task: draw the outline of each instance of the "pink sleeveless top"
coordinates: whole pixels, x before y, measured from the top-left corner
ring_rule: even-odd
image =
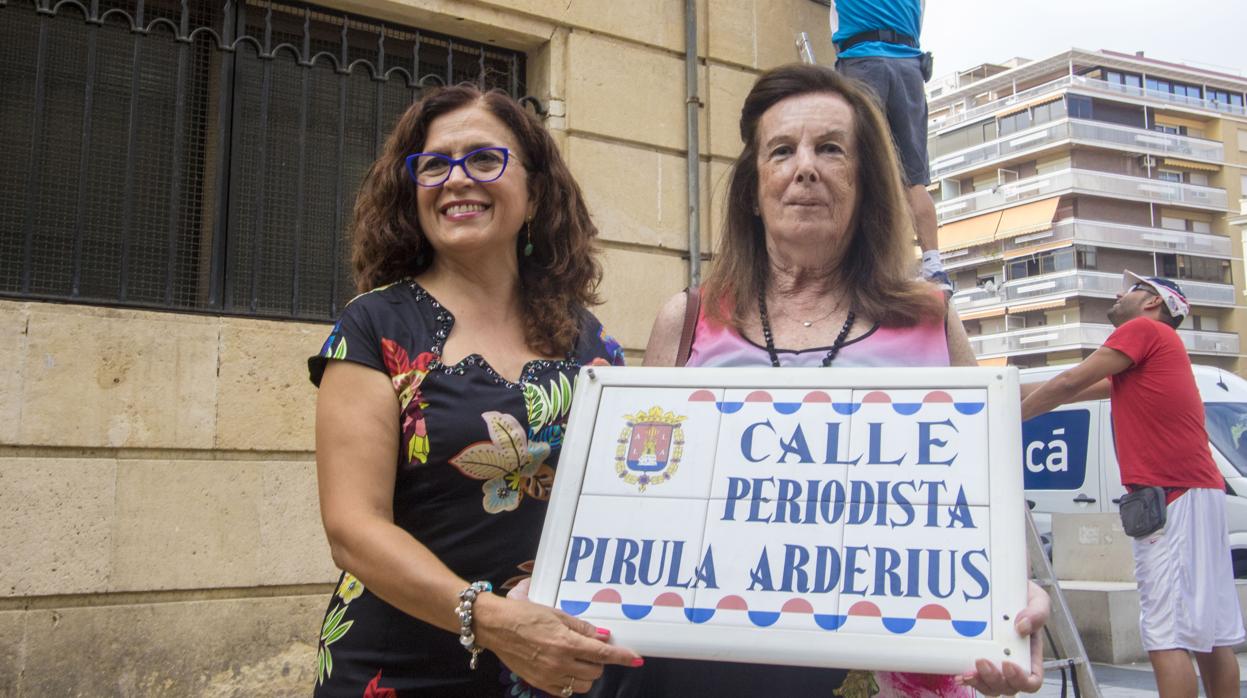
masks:
[[[866,367],[941,367],[950,365],[945,327],[942,320],[932,320],[910,327],[883,327],[877,325],[870,331],[845,343],[834,360],[833,367],[861,368]],[[686,365],[692,367],[726,367],[769,366],[771,361],[765,348],[743,337],[735,328],[721,324],[707,317],[704,302],[700,309],[689,360]],[[819,367],[830,346],[799,349],[776,348],[783,367]]]
[[[950,365],[944,323],[939,319],[905,328],[887,328],[876,325],[871,331],[844,344],[833,361],[832,368],[893,367],[941,367]],[[717,323],[706,316],[704,302],[700,309],[690,356],[686,365],[692,367],[727,367],[770,366],[770,359],[766,349],[741,336],[734,328]],[[969,698],[976,694],[970,689],[956,684],[956,675],[942,675],[876,671],[873,678],[880,690],[873,698]],[[776,348],[782,367],[819,367],[830,346],[797,350]]]

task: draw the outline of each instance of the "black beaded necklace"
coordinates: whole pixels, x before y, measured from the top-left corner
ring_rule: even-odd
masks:
[[[758,300],[761,325],[766,347],[772,366],[777,368],[781,366],[774,342],[769,320],[764,291],[760,291]],[[849,309],[844,323],[832,346],[822,361],[822,367],[829,367],[844,344],[855,320],[855,313]]]

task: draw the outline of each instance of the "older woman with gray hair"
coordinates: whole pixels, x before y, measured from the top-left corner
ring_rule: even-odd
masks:
[[[678,293],[665,304],[654,324],[644,360],[650,366],[878,367],[976,365],[962,324],[934,285],[912,279],[914,227],[887,124],[865,87],[820,65],[787,65],[761,75],[745,100],[739,125],[744,146],[731,174],[723,234],[714,264],[700,293]],[[1048,614],[1048,597],[1032,584],[1028,607],[1016,616],[1017,631],[1033,638],[1030,668],[979,660],[974,671],[947,676],[655,659],[636,671],[608,671],[595,687],[595,695],[638,696],[675,695],[756,696],[971,696],[974,689],[990,694],[1037,691],[1042,682],[1042,651],[1036,635]]]

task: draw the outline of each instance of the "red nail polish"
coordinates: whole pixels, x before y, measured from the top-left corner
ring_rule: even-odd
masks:
[[[604,637],[610,637],[611,633],[609,629],[598,627],[595,630],[598,635]]]
[[[644,658],[638,657],[631,662],[631,667],[641,667],[644,663]]]

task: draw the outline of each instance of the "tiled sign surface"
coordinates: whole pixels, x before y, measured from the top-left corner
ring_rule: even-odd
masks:
[[[533,598],[612,629],[617,641],[654,654],[822,665],[958,672],[983,656],[999,660],[1026,649],[1007,619],[1025,604],[1018,400],[1016,374],[1000,369],[939,369],[920,372],[618,369],[582,373],[534,578]]]

